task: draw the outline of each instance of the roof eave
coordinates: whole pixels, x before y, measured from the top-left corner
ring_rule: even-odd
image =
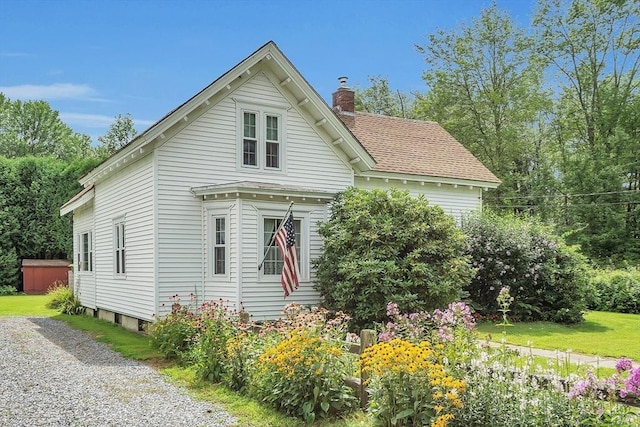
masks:
[[[94,197],[95,193],[94,186],[90,185],[81,191],[63,205],[60,209],[60,215],[63,216],[85,205],[91,201]]]
[[[360,178],[371,179],[385,179],[391,181],[398,181],[402,183],[413,182],[422,184],[426,183],[456,185],[476,187],[480,187],[486,189],[493,189],[498,187],[501,183],[498,179],[498,182],[485,180],[481,180],[462,178],[445,177],[426,175],[400,173],[379,171],[371,171],[358,175]]]
[[[232,195],[237,197],[246,196],[254,197],[255,196],[273,196],[292,197],[313,199],[326,202],[331,200],[335,197],[335,193],[328,192],[320,190],[300,187],[291,187],[261,183],[247,182],[241,182],[237,183],[221,184],[196,187],[191,188],[191,193],[196,197],[201,197],[204,199],[222,196],[226,197]]]

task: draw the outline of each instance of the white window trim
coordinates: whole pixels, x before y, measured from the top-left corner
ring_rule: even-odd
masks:
[[[288,106],[279,104],[263,103],[256,103],[246,100],[241,100],[235,99],[236,103],[237,157],[237,169],[246,172],[254,172],[280,174],[286,173],[286,153],[287,143],[286,139],[287,131],[287,112]],[[256,129],[257,147],[256,151],[257,161],[257,165],[246,165],[243,163],[244,133],[244,112],[256,114]],[[266,128],[267,116],[273,116],[278,117],[279,168],[266,167]]]
[[[209,244],[207,245],[208,259],[207,263],[209,273],[208,275],[210,280],[228,281],[230,277],[230,254],[231,250],[230,245],[230,218],[228,209],[207,209],[208,221],[208,238]],[[214,256],[216,225],[216,218],[225,218],[225,274],[215,274]]]
[[[127,265],[127,237],[128,233],[126,228],[126,218],[123,216],[114,219],[112,224],[113,242],[113,278],[126,278],[128,270]],[[124,236],[123,247],[119,248],[117,238],[116,227],[118,227],[121,225],[124,232]],[[124,251],[123,268],[124,272],[117,272],[118,254],[119,249]]]
[[[309,250],[310,231],[309,226],[310,221],[308,212],[302,212],[293,211],[294,221],[300,221],[300,232],[302,243],[296,240],[296,244],[300,249],[300,259],[298,259],[299,271],[300,274],[299,279],[301,283],[309,280],[310,263]],[[264,246],[263,242],[264,232],[264,219],[277,219],[282,220],[286,210],[260,209],[258,216],[258,233],[257,252],[260,262],[264,256]],[[270,275],[264,273],[264,269],[260,269],[258,280],[260,282],[280,282],[281,274]]]
[[[93,274],[94,270],[94,265],[95,261],[93,243],[93,234],[92,230],[83,230],[78,233],[78,248],[76,260],[77,264],[76,271],[80,274]],[[83,236],[88,234],[88,252],[89,260],[84,260],[84,255]],[[82,269],[82,264],[88,262],[86,270]]]

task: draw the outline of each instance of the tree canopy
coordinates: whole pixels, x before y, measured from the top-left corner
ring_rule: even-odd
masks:
[[[428,37],[428,42],[416,46],[426,61],[427,68],[423,75],[426,86],[425,92],[417,94],[413,106],[413,117],[438,121],[503,181],[498,189],[489,191],[484,198],[485,204],[496,209],[537,216],[545,221],[555,223],[571,243],[579,243],[589,256],[600,262],[640,261],[640,114],[638,69],[640,65],[640,3],[636,0],[539,0],[530,28],[520,27],[494,3],[470,23],[451,29],[443,29]],[[378,87],[374,93],[393,93],[392,89],[371,81]]]
[[[125,116],[120,115],[116,116],[114,123],[111,124],[109,129],[104,135],[97,138],[100,144],[98,147],[98,152],[106,157],[112,154],[121,148],[129,142],[136,136],[137,132],[130,114],[128,112]]]
[[[90,136],[84,134],[76,133],[60,120],[58,112],[52,109],[46,101],[12,101],[0,92],[0,155],[9,158],[13,158],[29,156],[50,156],[63,160],[69,160],[89,155],[92,153]]]

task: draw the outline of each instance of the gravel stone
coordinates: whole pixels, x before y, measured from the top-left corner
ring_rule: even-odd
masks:
[[[164,426],[235,426],[236,420],[220,407],[191,398],[184,389],[169,383],[154,369],[142,363],[124,358],[101,343],[95,341],[86,333],[71,328],[62,322],[48,318],[32,317],[0,317],[0,427],[61,426]]]

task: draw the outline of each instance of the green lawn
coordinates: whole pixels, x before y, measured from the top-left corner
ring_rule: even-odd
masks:
[[[12,295],[8,296],[0,296],[0,317],[7,316],[45,316],[49,317],[57,314],[56,310],[46,308],[45,305],[49,297],[46,295]]]
[[[547,349],[570,350],[574,352],[609,357],[628,357],[636,361],[640,361],[640,315],[604,312],[588,312],[585,316],[585,321],[576,325],[561,325],[549,322],[538,322],[514,323],[514,326],[506,328],[506,343],[511,344]],[[491,335],[491,340],[499,342],[503,336],[503,328],[488,322],[483,322],[478,325],[478,329],[481,339]]]

